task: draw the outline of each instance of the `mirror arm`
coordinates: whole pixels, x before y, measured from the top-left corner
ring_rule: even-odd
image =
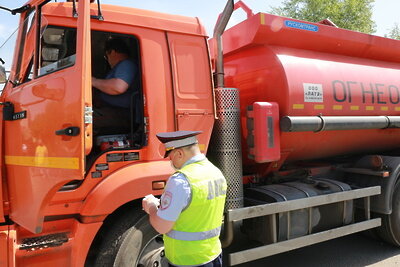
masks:
[[[76,0],[71,1],[73,2],[73,12],[72,16],[75,18],[79,17],[78,16],[77,10],[76,7]]]
[[[0,9],[2,9],[10,12],[11,14],[13,10],[10,9],[2,6],[0,6]]]
[[[25,5],[19,8],[14,9],[10,9],[2,6],[0,6],[0,10],[1,9],[5,10],[9,12],[13,15],[19,14],[24,12],[29,9],[30,9],[31,6],[28,4],[29,5]]]
[[[30,9],[32,7],[29,4],[27,5],[25,5],[19,8],[14,9],[11,11],[12,15],[16,15],[18,12],[19,14],[24,12]]]
[[[97,0],[98,10],[98,19],[100,20],[104,20],[104,16],[103,18],[101,8],[100,0]]]

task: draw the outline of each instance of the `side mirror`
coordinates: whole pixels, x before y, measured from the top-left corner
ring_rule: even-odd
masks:
[[[5,68],[2,66],[0,66],[0,84],[2,84],[6,83],[7,80]]]

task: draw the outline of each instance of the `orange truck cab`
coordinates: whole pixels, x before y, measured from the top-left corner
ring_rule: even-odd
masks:
[[[109,228],[101,230],[103,224],[137,224],[143,216],[141,209],[141,199],[148,194],[160,195],[169,176],[173,171],[168,161],[163,159],[163,148],[154,135],[159,132],[194,129],[205,131],[200,140],[202,151],[206,150],[214,119],[210,61],[204,29],[197,19],[181,17],[122,7],[102,5],[101,18],[98,14],[97,6],[86,1],[75,3],[47,3],[50,1],[29,1],[22,12],[15,56],[8,82],[0,99],[4,104],[3,115],[9,114],[9,119],[1,121],[2,151],[1,157],[3,184],[0,199],[6,205],[0,205],[1,243],[0,256],[1,266],[43,266],[48,262],[49,266],[84,266],[91,245],[104,248],[104,241],[93,243],[98,232],[108,232]],[[104,44],[109,37],[122,37],[129,46],[131,58],[139,65],[140,93],[132,96],[132,117],[140,117],[140,122],[128,128],[103,129],[101,136],[93,132],[93,103],[97,94],[91,85],[91,77],[105,77],[108,65],[104,58]]]
[[[374,228],[383,240],[400,247],[400,158],[399,154],[400,102],[400,42],[337,28],[332,24],[307,22],[261,13],[255,14],[241,1],[229,0],[216,25],[213,38],[209,39],[199,19],[111,5],[101,5],[100,1],[76,0],[59,1],[31,0],[20,8],[8,11],[21,16],[13,60],[8,77],[0,63],[0,79],[5,85],[0,98],[0,176],[0,266],[166,266],[162,237],[152,228],[141,206],[142,198],[149,194],[160,196],[173,170],[164,155],[164,148],[155,133],[181,130],[202,131],[199,140],[200,149],[226,176],[228,185],[222,244],[229,251],[223,254],[229,267],[235,265],[350,234]],[[130,119],[129,124],[98,128],[97,118],[99,91],[92,87],[92,77],[104,78],[111,69],[105,58],[105,42],[111,38],[122,39],[129,49],[129,59],[137,65],[138,72],[134,80],[139,90],[129,96],[130,107],[124,111]],[[242,251],[229,250],[239,227],[248,240],[258,241],[258,246]],[[224,31],[233,11],[240,8],[245,10],[248,19]]]

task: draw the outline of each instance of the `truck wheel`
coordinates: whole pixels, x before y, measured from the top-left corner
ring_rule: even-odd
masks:
[[[105,230],[102,235],[100,244],[98,249],[95,253],[93,264],[86,264],[86,266],[117,267],[133,266],[142,267],[152,266],[156,267],[167,266],[167,261],[164,255],[164,250],[162,236],[158,234],[150,224],[147,216],[142,210],[137,209],[121,214],[121,218],[108,225],[105,225]]]
[[[385,241],[396,246],[400,247],[400,183],[398,182],[395,187],[392,199],[392,213],[389,215],[381,215],[382,221],[382,226],[377,229],[378,235]]]

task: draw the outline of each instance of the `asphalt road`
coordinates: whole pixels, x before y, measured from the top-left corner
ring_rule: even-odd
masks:
[[[354,234],[352,235],[328,241],[277,255],[243,264],[235,265],[239,267],[277,267],[315,267],[363,267],[361,266],[385,267],[400,266],[400,249],[385,243],[381,241],[370,238],[362,234]],[[231,248],[235,250],[236,248]]]

